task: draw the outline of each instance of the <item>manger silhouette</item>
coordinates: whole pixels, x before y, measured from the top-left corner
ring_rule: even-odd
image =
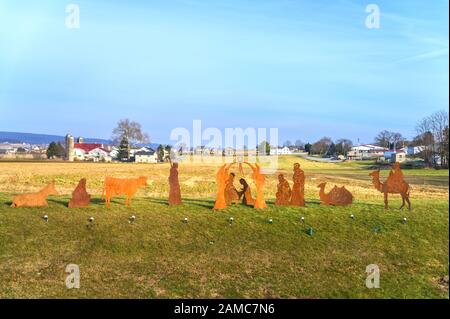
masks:
[[[320,184],[319,183],[318,188],[320,188],[319,195],[321,200],[321,204],[326,205],[340,206],[344,206],[351,205],[353,200],[353,195],[344,187],[346,186],[338,187],[335,185],[333,189],[329,193],[325,193],[326,182],[324,182]]]
[[[68,204],[69,209],[70,208],[76,208],[85,207],[89,205],[91,198],[91,196],[87,193],[86,188],[86,178],[82,178],[75,189],[72,193],[72,197]]]
[[[239,194],[234,187],[232,189],[231,186],[230,181],[234,180],[234,174],[230,175],[230,168],[237,163],[236,161],[231,163],[222,165],[216,173],[217,193],[216,200],[213,209],[217,210],[226,208],[231,198],[231,203],[235,198],[235,193],[239,199]],[[256,186],[256,198],[254,201],[253,207],[257,209],[263,209],[267,207],[264,197],[264,193],[265,175],[261,171],[259,164],[251,164],[247,162],[239,162],[239,170],[243,175],[243,164],[248,165],[252,170],[252,178]],[[245,181],[246,186],[241,183],[245,189],[242,196],[244,196],[247,203],[251,202],[253,199],[250,194],[248,185]],[[247,196],[244,195],[247,191]],[[230,193],[227,194],[228,190]]]
[[[39,191],[35,193],[21,194],[14,197],[12,202],[11,207],[39,207],[48,206],[47,200],[46,200],[49,195],[56,195],[60,194],[56,190],[54,180],[52,182]]]
[[[147,177],[141,176],[133,179],[118,178],[108,177],[105,178],[104,188],[102,196],[102,199],[104,199],[107,207],[110,207],[110,201],[112,197],[117,196],[126,195],[126,205],[129,206],[130,204],[131,198],[137,191],[140,186],[145,186],[147,183]]]
[[[235,204],[239,203],[239,199],[240,199],[238,192],[234,185],[234,181],[235,175],[234,173],[229,173],[229,176],[226,182],[225,189],[225,201],[227,206],[232,205],[230,204]]]
[[[403,174],[400,167],[400,163],[396,162],[393,166],[386,181],[384,183],[380,181],[380,170],[376,170],[368,175],[372,177],[372,182],[375,188],[379,191],[384,194],[384,199],[385,209],[388,209],[388,194],[400,194],[402,198],[402,204],[400,207],[401,210],[405,205],[405,201],[408,205],[408,209],[411,210],[411,204],[409,199],[410,193],[410,187],[408,183],[404,181]]]
[[[242,204],[249,206],[254,206],[255,201],[251,193],[251,189],[247,182],[244,178],[241,178],[239,181],[242,186],[242,188],[239,192],[239,198],[242,198]]]

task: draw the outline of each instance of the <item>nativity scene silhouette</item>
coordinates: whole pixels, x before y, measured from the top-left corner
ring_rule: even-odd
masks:
[[[260,166],[257,164],[251,164],[247,162],[239,162],[239,173],[244,174],[243,165],[244,164],[248,165],[252,171],[252,178],[256,186],[256,199],[253,199],[251,192],[250,187],[245,179],[241,178],[239,183],[244,187],[239,191],[235,188],[233,182],[234,182],[235,174],[230,172],[230,168],[238,162],[231,162],[233,163],[224,164],[220,167],[216,175],[217,192],[216,199],[213,209],[217,210],[226,208],[233,203],[238,203],[241,197],[244,204],[252,206],[257,209],[263,209],[267,207],[264,197],[264,192],[265,176],[262,172]]]
[[[216,174],[217,193],[213,209],[217,210],[224,209],[233,204],[238,204],[241,200],[244,205],[253,207],[257,209],[263,209],[267,207],[264,195],[266,176],[258,164],[251,164],[245,161],[239,162],[235,161],[231,163],[222,164]],[[293,164],[293,182],[292,189],[284,174],[279,174],[276,196],[275,205],[280,206],[305,206],[304,193],[305,175],[298,162]],[[388,194],[400,194],[402,198],[402,209],[407,203],[409,211],[411,209],[410,196],[410,185],[405,181],[399,163],[395,162],[385,182],[380,182],[380,169],[369,174],[372,178],[372,183],[377,190],[384,194],[385,209],[388,209]],[[131,199],[140,187],[147,185],[147,176],[141,176],[137,178],[120,178],[106,177],[102,197],[109,208],[111,197],[125,195],[126,199],[125,204],[129,205]],[[48,206],[46,198],[50,195],[58,195],[54,181],[38,192],[14,196],[11,207],[37,207]],[[344,187],[335,186],[327,193],[325,192],[326,184],[325,182],[318,185],[321,204],[325,205],[342,206],[351,205],[353,201],[353,194]],[[178,205],[182,204],[180,185],[178,177],[178,162],[173,163],[169,160],[170,164],[169,187],[169,205]],[[73,192],[67,207],[84,207],[90,204],[91,196],[86,190],[86,179],[82,178]],[[239,191],[234,185],[236,174],[230,170],[234,164],[238,164],[239,173],[244,176],[244,165],[250,167],[252,173],[251,177],[256,187],[256,197],[254,197],[250,186],[244,177],[238,180],[242,187]]]

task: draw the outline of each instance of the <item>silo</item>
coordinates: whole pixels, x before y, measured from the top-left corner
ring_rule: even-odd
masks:
[[[74,138],[69,134],[67,134],[65,138],[66,160],[70,161],[74,161]]]

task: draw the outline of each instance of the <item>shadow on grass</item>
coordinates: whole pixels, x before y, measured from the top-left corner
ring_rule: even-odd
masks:
[[[12,201],[6,201],[8,202],[3,202],[3,205],[10,207],[12,205]]]
[[[183,203],[198,206],[203,208],[212,209],[214,205],[214,201],[210,200],[194,199],[188,199],[184,198],[186,199],[182,199]],[[154,203],[160,204],[164,206],[169,206],[168,201],[167,199],[155,198],[148,198],[148,201]]]
[[[58,198],[52,197],[54,198],[49,198],[46,200],[50,203],[54,203],[65,207],[68,208],[68,204],[70,200],[70,198]],[[98,206],[106,207],[105,202],[101,198],[95,197],[90,200],[89,206],[97,205]],[[125,205],[125,200],[121,198],[114,198],[116,199],[111,199],[111,204],[119,204]]]

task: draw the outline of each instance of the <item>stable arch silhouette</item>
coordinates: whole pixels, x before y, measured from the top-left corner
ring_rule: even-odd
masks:
[[[224,164],[220,167],[216,174],[217,192],[215,204],[213,209],[223,209],[227,207],[225,199],[225,191],[226,183],[229,177],[230,168],[236,164],[239,164],[239,172],[244,176],[243,165],[244,163],[251,168],[252,172],[252,178],[256,186],[256,197],[254,205],[254,208],[259,209],[263,209],[267,207],[264,197],[264,193],[265,175],[262,173],[261,168],[258,163],[252,164],[246,161],[239,162],[233,161],[232,163]]]

